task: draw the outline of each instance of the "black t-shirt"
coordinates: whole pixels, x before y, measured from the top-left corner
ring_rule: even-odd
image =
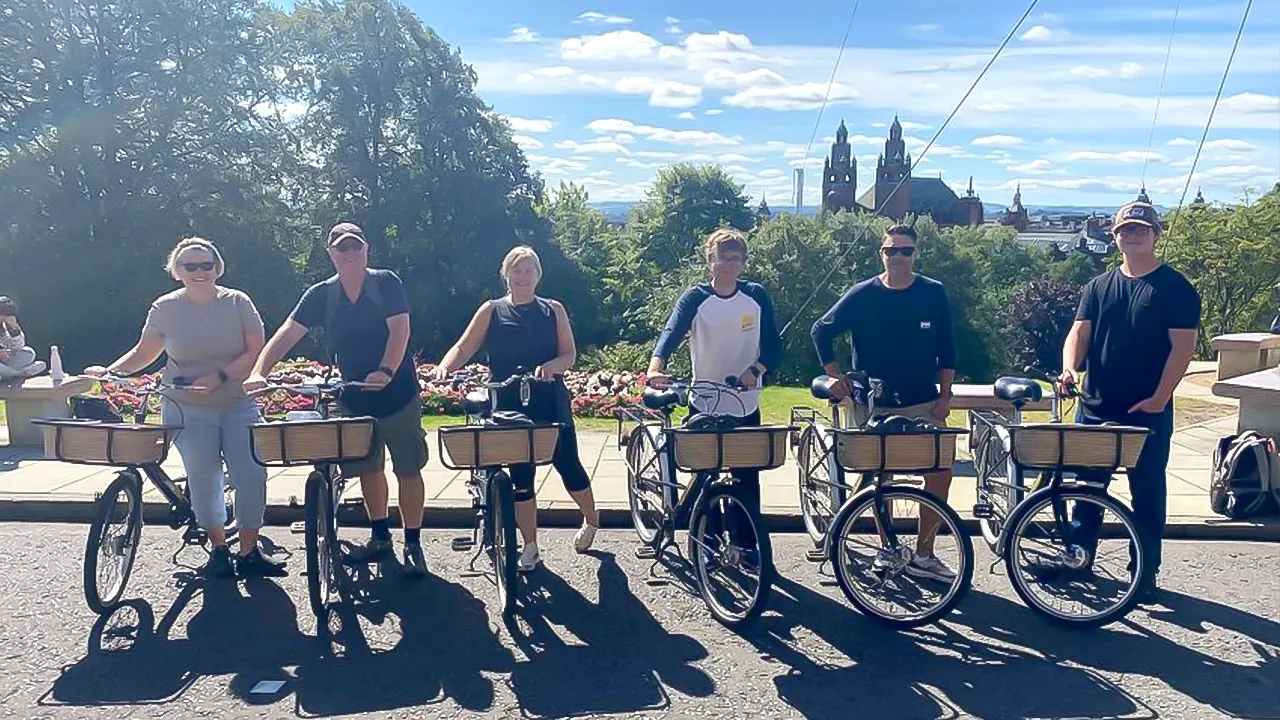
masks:
[[[942,283],[919,274],[907,289],[888,289],[878,277],[856,284],[813,326],[811,334],[821,363],[826,364],[835,360],[833,344],[836,337],[848,330],[851,336],[853,369],[865,372],[884,383],[883,395],[875,401],[878,407],[902,407],[934,401],[938,398],[937,380],[940,369],[955,369],[955,350],[949,301]]]
[[[393,271],[382,269],[369,269],[357,301],[353,304],[342,289],[336,275],[307,289],[290,315],[290,319],[307,328],[325,327],[331,347],[336,352],[338,367],[344,380],[362,380],[381,366],[390,333],[387,318],[409,312],[407,297],[402,282]],[[350,388],[342,393],[341,401],[352,413],[380,418],[387,417],[404,408],[420,392],[410,352],[406,352],[390,383],[380,391],[358,391]],[[338,293],[331,326],[325,326],[332,289],[336,284]],[[377,298],[371,297],[370,283],[377,283]]]
[[[1084,289],[1075,319],[1091,322],[1090,342],[1085,364],[1086,371],[1084,407],[1088,414],[1099,419],[1119,418],[1128,414],[1129,408],[1155,394],[1172,348],[1169,329],[1196,329],[1199,325],[1201,302],[1197,291],[1181,273],[1166,264],[1141,277],[1129,277],[1118,268],[1094,278]]]

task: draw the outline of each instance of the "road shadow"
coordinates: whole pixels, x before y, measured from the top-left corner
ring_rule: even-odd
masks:
[[[1262,720],[1280,717],[1280,624],[1236,608],[1164,589],[1160,605],[1140,608],[1123,621],[1091,631],[1053,626],[1023,606],[995,596],[975,594],[965,604],[967,613],[959,620],[981,635],[1036,650],[1054,663],[1068,662],[1107,672],[1146,676],[1169,685],[1176,691],[1232,717]],[[1159,633],[1160,624],[1172,625],[1194,633],[1196,638],[1187,644]],[[1248,658],[1251,664],[1220,659],[1225,653]],[[1214,627],[1234,633],[1235,637],[1209,636]],[[1152,622],[1136,623],[1144,613]]]
[[[628,578],[611,552],[589,552],[601,562],[597,574],[599,600],[595,604],[546,566],[527,578],[525,599],[518,616],[505,622],[510,635],[528,660],[516,665],[509,680],[525,717],[548,718],[624,714],[671,708],[667,687],[691,697],[708,697],[715,692],[714,679],[693,664],[708,657],[707,648],[689,635],[669,633],[630,588]]]
[[[38,704],[83,706],[164,704],[175,701],[203,675],[232,675],[231,692],[238,694],[239,687],[257,685],[258,680],[285,676],[284,667],[314,651],[314,640],[299,633],[294,603],[277,583],[259,578],[239,583],[228,580],[207,581],[193,572],[175,575],[181,590],[157,625],[152,606],[144,600],[126,601],[98,619],[91,630],[86,656],[64,668]],[[171,637],[174,627],[198,595],[201,605],[185,626],[186,638]]]
[[[317,627],[322,652],[301,662],[294,682],[297,714],[308,718],[365,713],[385,713],[406,708],[440,704],[450,699],[466,711],[485,712],[492,708],[496,697],[493,682],[482,673],[509,673],[514,661],[511,651],[502,645],[489,621],[484,604],[462,585],[431,575],[412,581],[394,570],[375,578],[369,568],[354,568],[347,584],[348,591]],[[398,562],[384,565],[397,568]]]
[[[985,718],[1074,718],[1155,717],[1155,713],[1108,680],[1089,670],[1065,666],[1006,643],[979,643],[942,623],[911,630],[900,630],[880,625],[843,603],[779,575],[770,602],[770,611],[740,635],[762,652],[791,669],[774,679],[778,697],[809,718],[873,717],[878,718],[950,718],[968,715]],[[969,599],[960,605],[967,616]],[[948,620],[961,614],[959,609]]]

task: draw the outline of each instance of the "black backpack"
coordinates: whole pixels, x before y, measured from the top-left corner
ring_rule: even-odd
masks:
[[[1211,508],[1217,514],[1237,520],[1275,512],[1280,504],[1277,500],[1278,488],[1272,486],[1272,441],[1254,431],[1246,431],[1240,434],[1222,437],[1214,453],[1210,497]]]

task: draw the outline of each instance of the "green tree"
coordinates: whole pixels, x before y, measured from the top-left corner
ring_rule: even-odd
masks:
[[[756,222],[740,186],[718,165],[697,166],[680,164],[660,169],[643,203],[634,209],[629,225],[643,250],[642,258],[663,272],[682,265],[700,248],[707,234],[716,227],[727,226],[748,232]]]

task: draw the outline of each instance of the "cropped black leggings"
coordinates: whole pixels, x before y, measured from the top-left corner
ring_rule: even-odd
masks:
[[[500,402],[500,409],[522,412],[535,422],[563,422],[552,463],[566,489],[572,493],[588,489],[590,485],[590,478],[580,458],[567,389],[561,387],[552,392],[534,392],[528,407],[522,407],[518,403]],[[514,490],[514,500],[519,503],[535,499],[535,482],[536,468],[530,464],[510,466],[510,474]]]

